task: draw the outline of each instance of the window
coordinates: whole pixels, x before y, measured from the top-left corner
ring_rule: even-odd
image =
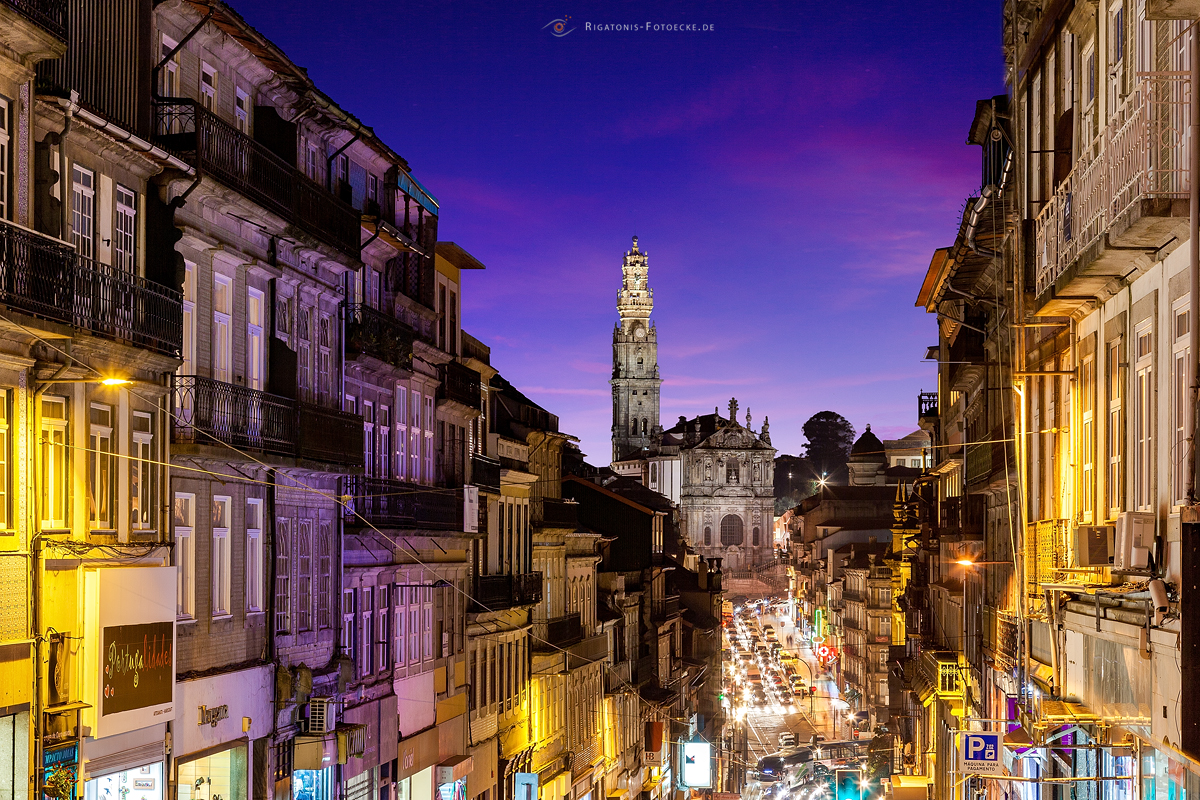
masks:
[[[379,477],[387,479],[391,477],[391,413],[389,407],[381,405],[379,411],[379,453],[378,457],[379,469]]]
[[[420,447],[421,443],[420,416],[422,397],[420,393],[414,390],[411,394],[410,413],[410,459],[409,480],[420,481]]]
[[[752,528],[752,546],[756,547],[760,546],[760,528],[756,526]]]
[[[350,657],[354,662],[358,664],[356,634],[356,592],[352,589],[343,591],[341,641],[342,653]]]
[[[1108,381],[1108,410],[1106,436],[1108,459],[1107,491],[1109,516],[1113,517],[1122,510],[1123,473],[1122,468],[1123,438],[1123,413],[1122,404],[1123,396],[1121,354],[1121,343],[1119,339],[1108,345],[1107,361]]]
[[[194,527],[195,495],[188,493],[175,493],[172,508],[172,523],[175,542],[175,562],[177,577],[177,618],[191,618],[194,614],[194,582],[195,578],[194,543]]]
[[[364,430],[364,473],[370,477],[375,471],[375,429],[374,404],[370,401],[364,401],[362,415]]]
[[[264,292],[253,288],[247,288],[247,320],[246,361],[247,383],[249,388],[260,391],[265,388],[265,381]]]
[[[0,530],[9,530],[13,528],[11,501],[11,483],[12,475],[10,470],[11,458],[10,418],[11,414],[11,392],[6,389],[0,389]]]
[[[1187,479],[1187,453],[1192,411],[1190,397],[1191,373],[1190,334],[1190,317],[1186,298],[1173,310],[1174,326],[1174,341],[1172,350],[1173,442],[1170,457],[1172,467],[1173,499],[1177,505],[1186,501]]]
[[[248,94],[240,88],[237,88],[235,92],[235,125],[240,132],[247,135],[250,133],[249,124],[249,106],[250,102]]]
[[[1084,96],[1086,105],[1090,106],[1094,102],[1096,94],[1096,77],[1094,45],[1089,45],[1085,51],[1083,56],[1085,89]]]
[[[448,342],[449,348],[448,352],[452,355],[458,355],[458,303],[457,294],[454,290],[449,292],[449,315]]]
[[[1153,381],[1153,332],[1147,325],[1136,332],[1136,354],[1135,373],[1136,387],[1135,460],[1135,505],[1138,510],[1151,510],[1153,505],[1153,481],[1154,463],[1153,440],[1153,412],[1155,388]]]
[[[321,398],[328,400],[332,393],[331,384],[332,379],[331,370],[331,321],[328,315],[322,314],[319,319],[318,340],[317,390]]]
[[[230,544],[231,498],[227,496],[214,496],[212,503],[212,590],[213,594],[212,611],[214,617],[228,615],[231,607],[231,549]]]
[[[408,474],[407,455],[408,431],[407,407],[408,391],[405,387],[399,387],[396,396],[397,403],[396,408],[396,478],[404,480]]]
[[[179,82],[179,63],[178,52],[171,59],[166,62],[161,73],[162,77],[162,83],[161,92],[164,97],[180,97]],[[161,36],[159,60],[165,59],[177,46],[177,41],[165,35]]]
[[[276,523],[275,544],[276,558],[275,595],[275,607],[276,629],[278,633],[291,633],[291,562],[290,558],[291,538],[291,519],[279,517]]]
[[[420,589],[413,587],[408,589],[409,595],[409,608],[408,631],[409,635],[408,648],[409,664],[420,662],[421,658],[420,640],[421,624],[420,616],[421,612],[419,595]]]
[[[297,319],[297,352],[299,387],[302,401],[313,402],[313,390],[311,360],[311,309],[303,306],[299,311]]]
[[[155,526],[155,504],[157,477],[157,470],[154,449],[154,416],[151,412],[134,412],[131,416],[131,446],[129,464],[129,493],[131,528],[135,530],[152,530]]]
[[[296,544],[297,568],[296,595],[296,626],[299,631],[312,631],[312,546],[311,535],[312,529],[310,520],[300,520],[297,527]]]
[[[331,527],[329,522],[320,521],[318,525],[318,537],[316,541],[316,551],[318,575],[318,581],[316,601],[316,621],[319,629],[328,629],[332,627],[330,602],[332,597],[332,538],[330,533]]]
[[[232,381],[232,364],[231,360],[232,346],[232,277],[214,273],[213,280],[213,373],[216,380],[228,383]]]
[[[196,371],[196,319],[195,315],[196,301],[196,265],[191,262],[185,261],[185,273],[183,285],[183,334],[182,363],[179,375],[194,375]]]
[[[94,173],[74,163],[72,170],[73,177],[72,188],[72,242],[80,256],[87,259],[94,259],[94,216],[95,208]]]
[[[377,176],[369,174],[366,180],[366,197],[369,203],[378,203],[378,180]]]
[[[735,458],[731,458],[726,463],[726,482],[730,484],[735,484],[739,483],[740,477],[740,466],[739,461]]]
[[[1092,523],[1094,518],[1095,500],[1095,453],[1095,358],[1091,355],[1083,357],[1080,369],[1081,403],[1081,484],[1080,501],[1082,522]]]
[[[10,199],[11,187],[12,154],[11,149],[11,110],[10,101],[6,98],[0,96],[0,219],[9,219],[11,214],[11,203]]]
[[[382,672],[388,669],[391,663],[391,636],[390,627],[391,611],[388,600],[389,596],[389,588],[386,584],[377,588],[377,622],[378,626],[376,639],[377,661],[376,671]]]
[[[711,526],[704,526],[704,546],[712,546],[712,530]]]
[[[424,397],[424,430],[425,482],[431,483],[436,479],[433,462],[434,454],[433,430],[434,408],[434,397],[427,393]]]
[[[720,525],[721,542],[723,546],[732,546],[741,545],[744,539],[743,528],[743,522],[740,516],[733,514],[729,514],[722,518]]]
[[[201,103],[204,108],[211,112],[216,113],[217,107],[217,98],[218,76],[215,68],[206,62],[201,63],[200,87]]]
[[[407,590],[396,585],[393,590],[393,600],[395,604],[395,639],[396,645],[395,660],[397,666],[406,664],[405,653],[406,649],[405,634],[405,623],[407,612],[405,601]]]
[[[89,529],[113,530],[115,526],[113,512],[116,491],[115,456],[113,445],[113,433],[112,406],[91,403],[89,411],[89,477],[88,489]]]
[[[116,201],[114,213],[113,250],[113,265],[116,269],[131,274],[136,272],[135,248],[137,225],[137,198],[135,192],[117,184],[116,189]]]
[[[369,588],[362,588],[359,593],[361,605],[361,621],[360,638],[361,644],[358,654],[358,660],[359,674],[363,676],[370,674],[374,670],[375,660],[373,590]]]
[[[245,563],[246,581],[246,609],[251,612],[259,612],[263,610],[263,552],[262,526],[263,522],[263,500],[250,497],[247,501],[246,512],[246,559]]]
[[[318,152],[318,148],[315,143],[309,142],[305,151],[306,155],[306,174],[313,181],[320,182],[320,177],[322,173],[320,166],[320,160]]]
[[[67,527],[69,488],[71,479],[67,436],[68,424],[66,398],[43,397],[41,405],[41,457],[42,469],[41,514],[43,528],[62,529]]]
[[[275,321],[275,327],[276,335],[285,342],[290,344],[290,337],[292,333],[292,322],[293,298],[286,296],[280,295],[276,297]]]

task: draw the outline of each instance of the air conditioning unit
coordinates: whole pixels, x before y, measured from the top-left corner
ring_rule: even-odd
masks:
[[[1154,547],[1155,531],[1155,514],[1148,512],[1124,512],[1117,517],[1115,529],[1115,549],[1112,568],[1119,571],[1147,570]]]
[[[1112,565],[1114,557],[1114,548],[1115,530],[1113,526],[1088,526],[1080,525],[1075,529],[1074,546],[1075,564],[1081,567],[1107,567]]]
[[[336,726],[336,713],[333,698],[310,698],[306,708],[306,713],[301,723],[302,732],[313,735],[324,735],[333,731]]]

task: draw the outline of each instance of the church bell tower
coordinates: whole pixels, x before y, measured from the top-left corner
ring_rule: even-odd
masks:
[[[649,319],[653,306],[653,292],[648,286],[648,254],[639,250],[638,239],[634,235],[631,249],[624,254],[622,268],[623,280],[617,303],[619,318],[613,333],[613,370],[610,382],[613,394],[612,461],[634,457],[650,444],[652,435],[659,433],[660,380],[657,359],[657,331]]]

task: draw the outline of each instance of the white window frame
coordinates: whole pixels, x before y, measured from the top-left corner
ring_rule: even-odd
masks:
[[[330,398],[335,392],[330,382],[332,378],[331,374],[332,322],[329,314],[319,313],[317,321],[318,325],[317,342],[317,373],[315,377],[316,393],[321,399]]]
[[[360,625],[359,636],[362,644],[357,653],[357,663],[359,675],[364,677],[371,674],[375,667],[375,651],[374,628],[375,618],[373,600],[373,587],[364,587],[359,590],[359,603]]]
[[[202,106],[212,113],[217,113],[218,107],[219,77],[217,69],[207,62],[202,60],[200,73],[198,77],[199,83],[199,92]]]
[[[72,241],[80,258],[95,259],[95,173],[77,164],[72,164],[72,199],[71,214],[72,228],[71,233]]]
[[[1082,358],[1080,370],[1081,408],[1080,460],[1081,464],[1081,481],[1082,485],[1080,494],[1081,520],[1088,525],[1094,520],[1095,509],[1096,471],[1095,407],[1096,403],[1096,357],[1094,353]]]
[[[425,482],[432,484],[436,479],[434,464],[434,432],[433,428],[434,412],[434,397],[427,393],[424,397],[424,442]]]
[[[276,633],[291,634],[293,625],[292,608],[291,582],[292,557],[291,548],[293,544],[292,529],[292,519],[288,517],[277,517],[275,527],[275,584],[273,588],[275,596],[275,607]]]
[[[89,494],[88,525],[90,530],[116,531],[117,479],[116,467],[117,453],[115,445],[115,406],[102,403],[89,403],[89,423],[88,482]],[[91,421],[96,411],[106,415],[107,423]]]
[[[42,485],[41,504],[42,528],[47,529],[66,529],[69,523],[70,509],[71,461],[69,447],[69,424],[70,404],[67,398],[61,397],[43,396],[41,408]],[[48,405],[61,408],[61,417],[47,417],[45,412]]]
[[[396,435],[395,439],[396,459],[395,477],[399,480],[405,480],[408,475],[408,420],[407,416],[408,400],[408,389],[401,385],[396,393],[395,419]]]
[[[151,412],[133,411],[132,415],[129,491],[131,529],[141,531],[152,531],[155,526],[155,502],[157,482],[157,460],[155,450],[155,415]]]
[[[378,429],[379,433],[379,450],[378,455],[379,477],[386,479],[391,479],[392,454],[391,435],[392,421],[391,410],[388,405],[379,405]]]
[[[1122,340],[1119,338],[1106,343],[1107,414],[1106,429],[1106,444],[1108,463],[1106,482],[1106,501],[1109,519],[1114,518],[1124,507],[1123,487],[1124,483],[1124,475],[1123,454],[1125,449],[1124,434],[1124,417],[1123,402],[1125,390],[1121,368]]]
[[[358,660],[357,631],[356,598],[356,589],[345,589],[342,594],[342,619],[341,642],[344,655],[348,656],[357,666]]]
[[[213,273],[213,344],[212,367],[214,379],[231,384],[233,374],[232,351],[233,287],[233,278],[219,273]],[[219,306],[217,299],[223,295],[224,299],[223,305]]]
[[[330,522],[319,520],[316,529],[316,537],[314,547],[317,576],[317,589],[315,601],[315,625],[317,629],[328,629],[332,627],[333,573],[333,542]]]
[[[239,87],[235,87],[235,125],[242,134],[250,135],[250,98],[248,93]]]
[[[7,98],[0,95],[0,219],[7,220],[11,218],[11,177],[13,172],[12,165],[11,132],[12,126],[11,101]]]
[[[417,483],[422,482],[420,452],[422,439],[420,429],[420,419],[422,395],[418,390],[412,390],[410,400],[410,442],[409,451],[410,461],[409,480]]]
[[[195,611],[195,515],[196,497],[194,493],[175,492],[172,510],[173,532],[175,543],[175,564],[177,575],[177,619],[194,619]]]
[[[364,429],[364,473],[368,476],[373,476],[375,472],[375,407],[372,401],[364,399],[362,405],[362,417]]]
[[[130,275],[137,273],[136,254],[137,222],[137,207],[138,199],[135,191],[116,183],[113,217],[112,255],[114,268]]]
[[[263,527],[264,511],[262,498],[247,498],[246,502],[247,506],[245,523],[246,527],[246,547],[245,578],[246,610],[250,613],[259,613],[264,611],[264,566]]]
[[[162,96],[167,97],[180,97],[179,68],[179,53],[177,53],[165,63],[162,72]],[[159,61],[178,46],[178,42],[165,34],[161,34]]]
[[[1190,344],[1190,327],[1191,321],[1189,297],[1184,297],[1174,304],[1172,310],[1172,330],[1174,337],[1172,348],[1172,421],[1173,443],[1170,460],[1172,465],[1173,505],[1177,506],[1186,503],[1188,448],[1192,418],[1191,397],[1192,366]]]
[[[247,326],[246,343],[246,384],[251,389],[261,391],[265,388],[266,373],[265,362],[266,355],[265,328],[265,293],[258,289],[248,287],[246,313]]]
[[[391,642],[390,621],[392,612],[389,604],[390,588],[387,584],[379,586],[376,590],[377,622],[378,627],[376,641],[377,662],[375,671],[384,672],[389,668],[391,661]]]
[[[212,515],[211,538],[212,543],[211,564],[212,610],[213,618],[226,617],[231,615],[231,590],[232,556],[230,538],[232,507],[232,497],[223,495],[214,495],[212,499]],[[218,508],[223,508],[223,513],[218,518]],[[218,520],[225,524],[219,525]]]
[[[1136,327],[1133,345],[1136,349],[1135,376],[1135,450],[1134,478],[1135,482],[1135,509],[1141,511],[1153,511],[1154,497],[1154,417],[1155,393],[1153,360],[1154,352],[1154,333],[1152,325],[1148,322]]]
[[[315,630],[315,621],[313,595],[313,529],[312,520],[302,519],[297,522],[296,531],[295,548],[297,564],[296,575],[296,628],[300,633]]]
[[[302,399],[306,402],[313,402],[314,396],[312,369],[312,324],[313,308],[305,306],[301,306],[298,311],[296,336],[299,385]]]

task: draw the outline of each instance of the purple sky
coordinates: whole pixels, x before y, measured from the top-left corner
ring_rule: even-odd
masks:
[[[565,2],[550,3],[358,2],[332,5],[326,0],[231,0],[248,21],[284,48],[332,98],[364,120],[410,162],[414,173],[442,203],[439,238],[457,242],[488,266],[463,281],[464,328],[492,346],[492,362],[508,379],[560,418],[595,463],[606,463],[609,455],[611,339],[622,254],[635,232],[650,255],[650,284],[655,290],[665,422],[726,406],[731,394],[760,421],[769,414],[774,445],[795,454],[803,447],[802,423],[825,408],[841,413],[861,432],[867,422],[883,436],[899,436],[916,428],[916,393],[936,386],[935,369],[920,360],[936,336],[932,317],[912,305],[933,249],[952,243],[964,199],[979,186],[979,151],[964,143],[976,100],[1003,92],[998,3],[993,2],[679,3]],[[596,32],[584,23],[646,23],[714,25],[712,32]],[[568,14],[573,32],[558,39],[542,26]]]

